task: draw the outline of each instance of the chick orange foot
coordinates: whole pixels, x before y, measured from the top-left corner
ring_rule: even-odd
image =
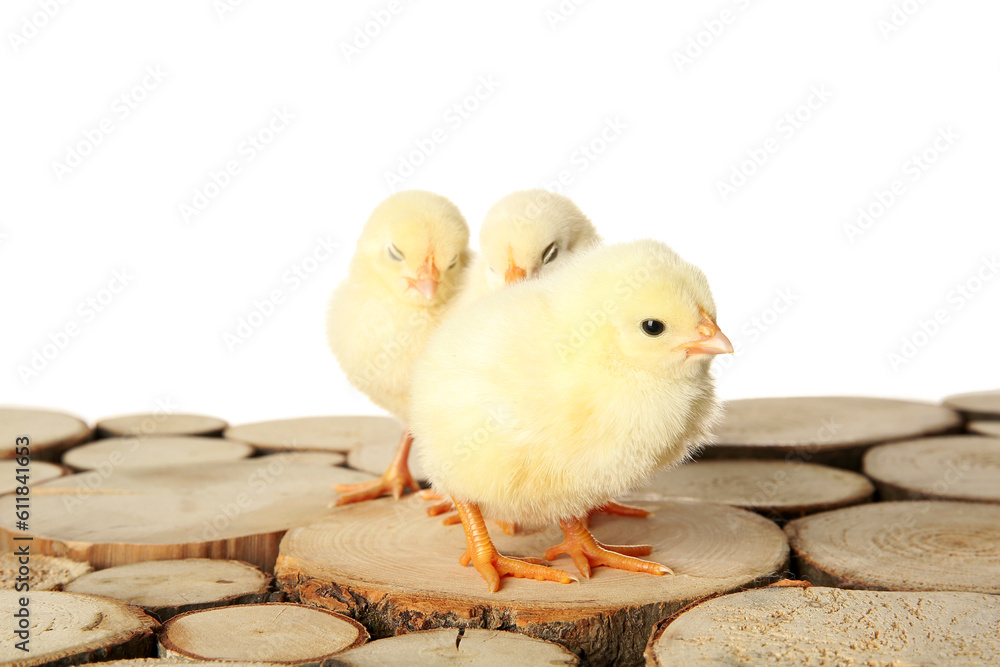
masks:
[[[651,512],[641,508],[629,505],[618,503],[614,501],[610,501],[590,511],[587,518],[591,518],[596,514],[603,514],[644,518],[650,516]]]
[[[391,494],[397,500],[402,496],[408,486],[414,493],[420,490],[419,485],[412,476],[407,462],[413,439],[408,430],[403,436],[393,460],[386,472],[378,479],[356,484],[340,484],[335,487],[335,491],[342,494],[335,504],[340,506],[378,498],[382,496]]]
[[[468,547],[460,561],[464,566],[471,562],[487,583],[490,591],[495,592],[499,590],[501,577],[506,576],[564,583],[575,581],[567,572],[542,565],[535,559],[519,559],[504,556],[498,553],[490,538],[482,515],[477,505],[473,503],[456,501],[455,505],[464,528]]]
[[[649,555],[653,547],[646,545],[620,546],[604,545],[596,540],[580,519],[560,520],[565,538],[562,543],[547,550],[545,554],[545,560],[550,561],[563,554],[570,555],[581,574],[586,577],[590,577],[592,567],[603,566],[630,571],[647,573],[656,575],[673,574],[671,569],[663,565],[634,557]]]

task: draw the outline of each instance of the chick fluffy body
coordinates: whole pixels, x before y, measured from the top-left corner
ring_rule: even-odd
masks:
[[[433,336],[413,370],[411,427],[424,468],[435,489],[458,500],[477,503],[487,518],[530,526],[544,525],[563,518],[578,517],[639,485],[655,469],[682,461],[707,436],[719,410],[709,369],[711,360],[704,355],[689,356],[677,346],[692,339],[703,314],[715,321],[716,307],[704,274],[662,243],[647,240],[611,246],[597,246],[576,255],[548,275],[489,294],[445,321]],[[667,330],[655,338],[643,332],[640,324],[649,318],[664,322]]]
[[[430,192],[411,190],[392,194],[374,210],[362,231],[346,278],[333,293],[328,309],[327,326],[328,343],[350,382],[378,405],[392,413],[405,424],[409,418],[409,390],[412,366],[460,288],[461,276],[469,260],[468,250],[469,230],[465,218],[450,200]],[[414,276],[431,256],[441,278],[432,299],[407,286],[406,276]],[[404,256],[396,260],[389,251],[391,245]]]

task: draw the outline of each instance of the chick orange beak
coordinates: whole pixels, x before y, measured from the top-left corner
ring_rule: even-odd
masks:
[[[508,285],[519,281],[525,278],[527,274],[525,270],[516,264],[513,255],[513,249],[509,247],[509,265],[505,273],[505,284]]]
[[[409,287],[419,291],[428,301],[434,298],[440,279],[440,273],[434,262],[433,256],[429,255],[421,266],[417,270],[414,278],[406,277]]]
[[[702,318],[698,325],[697,330],[700,335],[698,339],[683,344],[678,347],[686,350],[687,356],[702,354],[725,354],[735,352],[732,343],[719,328],[717,324],[702,310]]]

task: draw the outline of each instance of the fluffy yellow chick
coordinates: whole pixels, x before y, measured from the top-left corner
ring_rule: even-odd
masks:
[[[568,553],[585,577],[597,564],[663,575],[671,571],[663,566],[633,557],[650,553],[648,547],[606,547],[595,540],[582,521],[589,511],[641,484],[653,470],[682,461],[693,447],[706,440],[719,409],[709,371],[712,355],[732,352],[732,345],[716,324],[716,308],[705,275],[662,243],[648,240],[584,250],[549,275],[495,292],[448,318],[435,333],[413,369],[411,426],[422,461],[435,490],[450,495],[462,519],[469,547],[461,562],[472,562],[494,592],[504,575],[569,582],[566,572],[500,555],[491,542],[483,518],[531,526],[559,521],[567,539],[546,553],[547,560]]]
[[[373,211],[360,235],[347,277],[333,293],[328,309],[327,330],[329,345],[350,382],[377,404],[395,415],[404,424],[404,435],[392,466],[380,479],[360,484],[337,486],[337,491],[346,494],[337,500],[340,505],[378,497],[390,492],[398,499],[407,486],[415,491],[419,488],[406,465],[412,439],[406,427],[409,420],[409,390],[411,369],[448,306],[458,292],[460,277],[468,261],[469,227],[457,207],[446,198],[430,192],[411,190],[389,196]]]

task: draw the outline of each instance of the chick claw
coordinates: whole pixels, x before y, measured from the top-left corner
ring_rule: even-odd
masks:
[[[545,560],[550,561],[563,554],[569,555],[580,572],[585,577],[590,578],[592,567],[605,566],[616,569],[660,575],[673,574],[671,569],[663,565],[634,557],[649,555],[653,548],[648,545],[616,546],[602,544],[595,539],[579,518],[559,521],[566,537],[562,543],[547,550],[545,554]]]

